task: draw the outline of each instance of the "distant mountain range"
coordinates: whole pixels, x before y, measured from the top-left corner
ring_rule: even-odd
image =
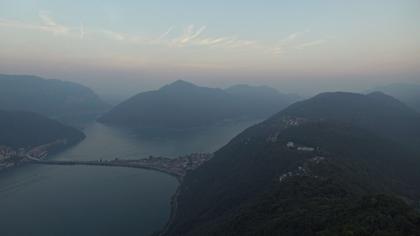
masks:
[[[214,158],[187,175],[179,189],[175,211],[168,227],[163,231],[163,235],[325,235],[420,235],[420,214],[413,209],[420,201],[420,173],[418,169],[420,162],[419,150],[415,148],[420,145],[420,116],[415,112],[394,98],[381,93],[376,93],[365,95],[339,92],[321,94],[310,99],[294,104],[263,122],[247,129],[215,153]]]
[[[91,89],[76,83],[50,79],[44,79],[36,76],[16,75],[8,75],[0,74],[0,109],[5,110],[16,110],[36,112],[45,116],[59,120],[68,123],[78,122],[80,120],[96,118],[97,114],[105,111],[109,106],[102,101]]]
[[[420,112],[420,84],[395,83],[397,84],[393,84],[381,87],[375,88],[374,90],[383,92],[400,100],[419,112]]]
[[[57,121],[53,120],[32,112],[16,111],[6,111],[0,110],[0,146],[7,146],[15,149],[22,148],[28,148],[46,144],[58,140],[66,140],[66,145],[72,145],[83,139],[85,136],[82,132],[74,128],[62,124]]]
[[[180,80],[154,91],[151,91],[138,94],[116,106],[98,120],[110,124],[127,126],[135,128],[187,128],[208,125],[229,120],[244,118],[264,118],[279,111],[288,105],[297,100],[297,96],[281,94],[274,89],[267,87],[253,87],[246,85],[240,85],[231,87],[226,90],[215,88],[200,87],[188,82]]]

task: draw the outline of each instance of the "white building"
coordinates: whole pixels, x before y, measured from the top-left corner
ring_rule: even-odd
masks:
[[[289,142],[285,145],[289,148],[294,148],[295,146],[294,142]]]
[[[311,147],[298,147],[297,150],[300,151],[311,152],[315,151],[315,148]]]

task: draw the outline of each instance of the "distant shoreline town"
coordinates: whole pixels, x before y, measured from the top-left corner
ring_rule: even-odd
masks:
[[[0,171],[15,167],[19,165],[23,164],[28,161],[27,157],[29,156],[37,159],[42,160],[46,158],[52,151],[56,151],[59,147],[64,146],[68,143],[66,139],[59,139],[55,141],[47,144],[45,144],[30,148],[19,148],[15,149],[11,147],[5,146],[0,146]]]
[[[5,146],[0,146],[0,171],[21,165],[22,164],[33,164],[56,165],[79,165],[102,166],[129,167],[153,170],[165,173],[175,177],[181,182],[188,171],[194,170],[213,157],[213,154],[207,153],[194,153],[174,158],[149,156],[148,158],[145,158],[133,160],[124,160],[116,158],[112,160],[101,160],[103,159],[86,161],[80,160],[70,160],[66,161],[62,160],[47,160],[49,153],[49,151],[60,145],[66,144],[66,140],[58,140],[48,144],[38,146],[27,150],[23,148],[15,149]]]

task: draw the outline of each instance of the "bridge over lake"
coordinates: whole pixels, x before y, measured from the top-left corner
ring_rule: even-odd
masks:
[[[69,160],[46,160],[38,159],[28,155],[26,157],[26,163],[32,164],[49,165],[62,165],[71,166],[76,165],[95,166],[116,167],[120,167],[137,168],[157,171],[165,173],[175,177],[176,177],[180,182],[187,172],[196,168],[212,157],[212,154],[204,153],[196,153],[192,154],[175,158],[159,157],[152,157],[134,160],[124,160],[120,159],[108,160],[95,160],[91,161]]]

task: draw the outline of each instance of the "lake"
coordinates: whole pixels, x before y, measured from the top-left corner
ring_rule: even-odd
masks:
[[[44,236],[53,235],[148,235],[162,228],[168,219],[170,212],[170,199],[179,184],[175,178],[162,173],[147,170],[115,167],[73,166],[54,166],[27,165],[0,173],[0,236],[25,235],[40,235]],[[160,155],[169,157],[173,157],[194,152],[213,152],[225,144],[237,134],[258,121],[244,121],[185,131],[158,131],[150,130],[134,134],[129,131],[97,123],[93,123],[84,128],[87,138],[77,145],[49,158],[59,160],[63,160],[134,159]]]

